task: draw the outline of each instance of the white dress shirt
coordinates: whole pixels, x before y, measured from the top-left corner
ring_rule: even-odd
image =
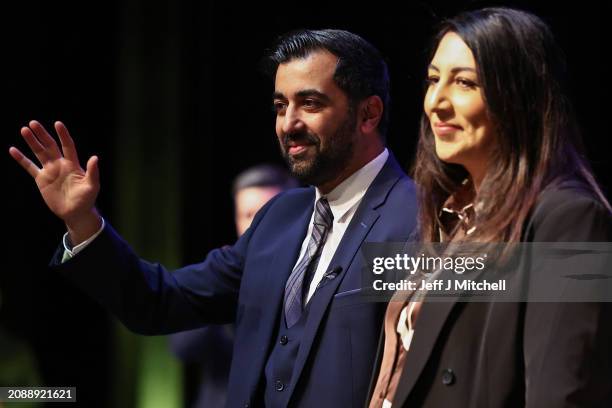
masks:
[[[371,184],[386,162],[389,154],[386,148],[382,153],[354,173],[341,183],[328,194],[323,196],[317,187],[315,201],[313,205],[313,214],[310,221],[308,230],[301,247],[301,251],[296,263],[301,259],[306,251],[313,227],[314,217],[314,209],[317,201],[322,197],[326,197],[334,217],[332,227],[327,236],[317,267],[310,285],[306,301],[310,300],[323,276],[328,272],[329,265],[360,202]]]
[[[62,259],[62,263],[72,258],[91,243],[103,230],[105,226],[105,220],[101,216],[102,223],[100,229],[93,235],[86,240],[76,246],[72,246],[72,244],[70,241],[68,232],[64,234],[62,242],[64,247],[64,251]]]

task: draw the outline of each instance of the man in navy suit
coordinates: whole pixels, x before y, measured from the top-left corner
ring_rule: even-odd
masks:
[[[290,190],[275,197],[259,211],[248,230],[234,245],[211,251],[203,262],[169,272],[163,266],[141,260],[97,211],[94,205],[99,188],[97,157],[89,158],[85,171],[80,167],[74,143],[63,123],[55,122],[62,149],[38,122],[33,121],[20,132],[42,165],[41,169],[12,146],[9,153],[33,176],[48,207],[65,222],[68,232],[51,264],[114,313],[130,329],[141,334],[166,334],[214,323],[236,322],[236,338],[228,391],[228,407],[262,406],[345,407],[364,405],[384,311],[384,304],[368,302],[361,294],[364,263],[359,250],[363,242],[405,241],[415,227],[415,187],[385,147],[385,134],[388,126],[389,80],[386,64],[373,46],[355,34],[339,30],[303,30],[281,37],[267,60],[275,82],[273,102],[276,113],[276,131],[281,149],[294,175],[313,187]]]

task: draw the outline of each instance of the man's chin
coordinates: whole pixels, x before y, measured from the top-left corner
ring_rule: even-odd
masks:
[[[298,178],[307,177],[312,173],[313,164],[312,162],[293,160],[290,163],[290,168],[292,173]]]
[[[316,170],[314,161],[310,160],[300,160],[288,159],[288,164],[292,175],[303,183],[310,184],[314,182]]]
[[[296,172],[300,172],[307,171],[314,166],[315,160],[316,158],[308,151],[303,151],[298,154],[290,154],[286,153],[285,158],[288,164],[292,171],[295,169]]]

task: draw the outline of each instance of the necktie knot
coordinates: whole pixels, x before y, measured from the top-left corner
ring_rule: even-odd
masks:
[[[314,224],[322,226],[327,229],[331,227],[333,222],[334,217],[329,204],[326,198],[322,197],[317,201],[315,209]]]

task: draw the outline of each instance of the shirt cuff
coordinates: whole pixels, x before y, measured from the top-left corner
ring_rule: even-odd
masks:
[[[83,242],[75,246],[72,245],[69,238],[69,234],[65,233],[62,240],[64,248],[64,251],[61,262],[63,263],[75,256],[81,251],[85,248],[94,240],[98,237],[105,227],[105,221],[103,217],[101,217],[102,221],[102,224],[99,230],[93,235],[89,238]]]

